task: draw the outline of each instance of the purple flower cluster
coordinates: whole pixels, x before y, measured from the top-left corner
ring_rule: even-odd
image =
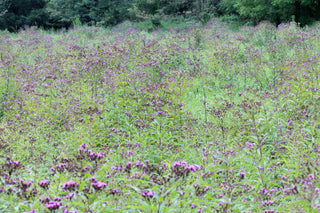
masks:
[[[117,189],[111,189],[109,193],[111,195],[115,195],[119,193],[119,190]]]
[[[25,181],[21,179],[20,178],[20,182],[21,188],[25,190],[26,189],[30,186],[31,186],[32,182],[33,181]]]
[[[74,193],[70,193],[66,195],[66,199],[70,199],[70,200],[74,197]]]
[[[97,180],[95,177],[92,177],[88,179],[90,180],[88,181],[92,182],[91,185],[96,191],[99,191],[104,189],[107,185],[106,183],[98,181]]]
[[[265,206],[269,206],[274,204],[276,202],[274,201],[268,200],[270,201],[265,201],[261,202],[260,206],[264,207]]]
[[[243,168],[240,173],[240,179],[243,179],[245,176],[245,170]]]
[[[181,177],[186,176],[191,172],[195,172],[200,170],[200,168],[199,166],[195,164],[191,165],[187,164],[186,161],[182,161],[180,162],[176,161],[172,167],[171,169],[174,174],[178,177]]]
[[[136,161],[135,165],[136,167],[141,169],[145,171],[146,173],[148,169],[148,166],[144,163],[138,160],[139,161]],[[127,162],[126,168],[129,169],[131,169],[131,165],[132,163],[131,162]]]
[[[61,205],[61,198],[57,197],[56,197],[52,200],[48,197],[44,197],[46,198],[39,198],[39,201],[44,204],[45,204],[45,205],[47,209],[52,211],[55,210],[59,209],[59,208]]]
[[[147,199],[151,199],[154,195],[155,193],[152,191],[143,191],[140,195]]]
[[[8,172],[9,176],[11,176],[13,172],[21,168],[22,166],[20,162],[18,161],[10,161],[11,158],[9,157],[7,157],[7,160],[9,161],[5,162],[3,170]]]
[[[53,211],[51,210],[56,210],[60,208],[61,204],[61,202],[51,201],[50,201],[45,205],[47,209]]]
[[[71,211],[73,210],[68,210],[64,207],[62,208],[65,208],[63,212],[64,213],[78,213],[78,211],[77,210]]]
[[[41,180],[43,181],[38,182],[38,184],[41,188],[48,189],[49,183],[50,185],[50,181],[46,180]]]
[[[91,186],[97,191],[103,190],[107,185],[106,183],[98,181],[99,182],[95,182],[91,183]]]
[[[83,147],[78,149],[81,156],[82,155],[83,155],[87,157],[92,161],[95,161],[100,160],[104,157],[104,153],[102,152],[95,152],[91,150],[86,148],[87,146],[86,144],[82,144],[81,147]]]
[[[210,190],[212,188],[209,186],[205,187],[201,187],[200,185],[195,184],[193,185],[196,191],[195,194],[198,196],[203,196],[206,192]]]
[[[50,199],[50,197],[46,197],[44,198],[39,198],[39,201],[42,203],[49,203]]]
[[[79,183],[75,182],[71,180],[72,181],[69,181],[65,183],[64,182],[63,188],[62,186],[63,191],[72,191],[76,190],[76,189],[79,185]]]

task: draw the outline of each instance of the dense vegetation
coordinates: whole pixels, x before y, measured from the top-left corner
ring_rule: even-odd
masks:
[[[234,33],[228,26],[212,19],[207,26],[195,27],[198,23],[190,23],[193,27],[177,27],[166,32],[160,31],[146,32],[127,22],[109,31],[103,28],[79,27],[56,33],[44,32],[35,28],[29,28],[16,34],[0,33],[0,99],[0,211],[7,212],[215,212],[316,212],[320,208],[319,195],[320,182],[319,169],[320,144],[319,135],[320,96],[319,79],[320,26],[302,29],[294,22],[276,27],[267,23],[262,23],[255,27],[244,27]]]
[[[67,28],[72,26],[81,24],[91,26],[112,26],[120,23],[126,20],[135,21],[149,20],[157,27],[161,26],[161,20],[178,17],[184,21],[191,19],[200,21],[206,23],[211,16],[221,17],[225,20],[247,24],[257,24],[263,20],[267,20],[273,23],[278,24],[285,22],[295,21],[303,26],[320,19],[320,2],[316,0],[244,0],[240,1],[234,0],[131,0],[0,0],[0,29],[7,29],[10,31],[16,31],[25,26],[38,26],[46,29],[51,28],[57,29],[62,27]]]

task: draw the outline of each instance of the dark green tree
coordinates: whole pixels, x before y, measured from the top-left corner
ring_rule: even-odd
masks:
[[[10,31],[15,31],[22,27],[26,25],[31,26],[36,25],[45,27],[47,22],[47,14],[45,10],[46,0],[7,0],[4,4],[9,6],[4,10],[7,12],[0,17],[0,29],[7,29]]]
[[[8,9],[10,5],[8,0],[0,0],[0,17],[4,15],[4,14],[8,12]]]
[[[119,23],[129,18],[128,10],[132,5],[133,1],[123,0],[50,0],[47,5],[47,9],[49,13],[50,22],[51,26],[56,28],[65,27],[70,27],[74,22],[79,20],[83,24],[95,25],[104,26],[114,25]]]
[[[317,0],[273,0],[272,3],[272,15],[273,19],[270,19],[273,21],[277,23],[286,22],[293,20],[303,25],[307,24],[319,19],[320,17],[320,2]]]
[[[76,9],[75,5],[79,4],[82,0],[51,0],[47,3],[46,8],[48,12],[49,16],[49,18],[50,26],[56,28],[67,27],[67,28],[71,26],[76,17],[78,13],[75,9]]]
[[[222,14],[231,13],[239,15],[239,19],[251,21],[256,24],[263,20],[268,20],[274,23],[279,24],[283,22],[288,22],[293,20],[302,24],[303,25],[310,23],[320,18],[320,2],[317,0],[253,0],[243,0],[239,1],[235,0],[222,0],[217,4],[219,7],[221,11],[222,9]]]
[[[136,1],[132,0],[97,0],[97,7],[96,5],[97,16],[99,19],[98,25],[104,26],[108,26],[117,24],[122,22],[130,18],[130,16],[129,9],[132,8],[133,4]]]
[[[234,6],[238,12],[242,17],[247,18],[253,21],[255,23],[253,24],[257,24],[261,21],[269,18],[271,3],[269,0],[254,0],[256,1],[248,0],[245,0],[241,1],[236,1],[234,5]]]
[[[161,19],[165,17],[175,17],[180,16],[196,18],[205,24],[213,14],[216,16],[222,16],[237,17],[242,21],[249,22],[256,24],[263,20],[268,20],[277,24],[294,20],[302,25],[308,24],[320,19],[320,0],[213,0],[0,0],[0,29],[7,29],[11,31],[15,31],[26,25],[30,26],[35,25],[46,28],[54,28],[58,29],[63,27],[68,28],[75,24],[81,24],[103,26],[112,26],[127,20],[144,20],[151,19],[153,24],[159,26],[161,25]]]

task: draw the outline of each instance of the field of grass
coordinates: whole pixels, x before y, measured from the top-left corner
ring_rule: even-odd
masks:
[[[319,167],[320,153],[320,89],[319,84],[320,62],[320,25],[302,29],[295,23],[285,24],[276,27],[268,23],[262,23],[255,27],[243,27],[233,32],[229,26],[214,19],[207,26],[177,27],[163,31],[146,32],[129,22],[111,29],[81,27],[54,33],[31,28],[12,34],[2,32],[0,38],[0,212],[80,212],[297,212],[317,212],[320,207],[319,193],[320,183]]]

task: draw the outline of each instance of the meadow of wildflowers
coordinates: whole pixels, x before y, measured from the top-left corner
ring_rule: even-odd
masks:
[[[276,27],[268,23],[262,23],[255,27],[243,27],[234,33],[227,25],[213,19],[205,26],[176,27],[166,31],[147,32],[127,22],[110,30],[90,27],[79,27],[55,33],[29,28],[16,34],[0,33],[0,212],[212,212],[317,212],[320,207],[319,195],[320,181],[319,169],[320,152],[319,125],[320,93],[319,80],[320,64],[320,25],[301,29],[294,23],[280,25]]]

